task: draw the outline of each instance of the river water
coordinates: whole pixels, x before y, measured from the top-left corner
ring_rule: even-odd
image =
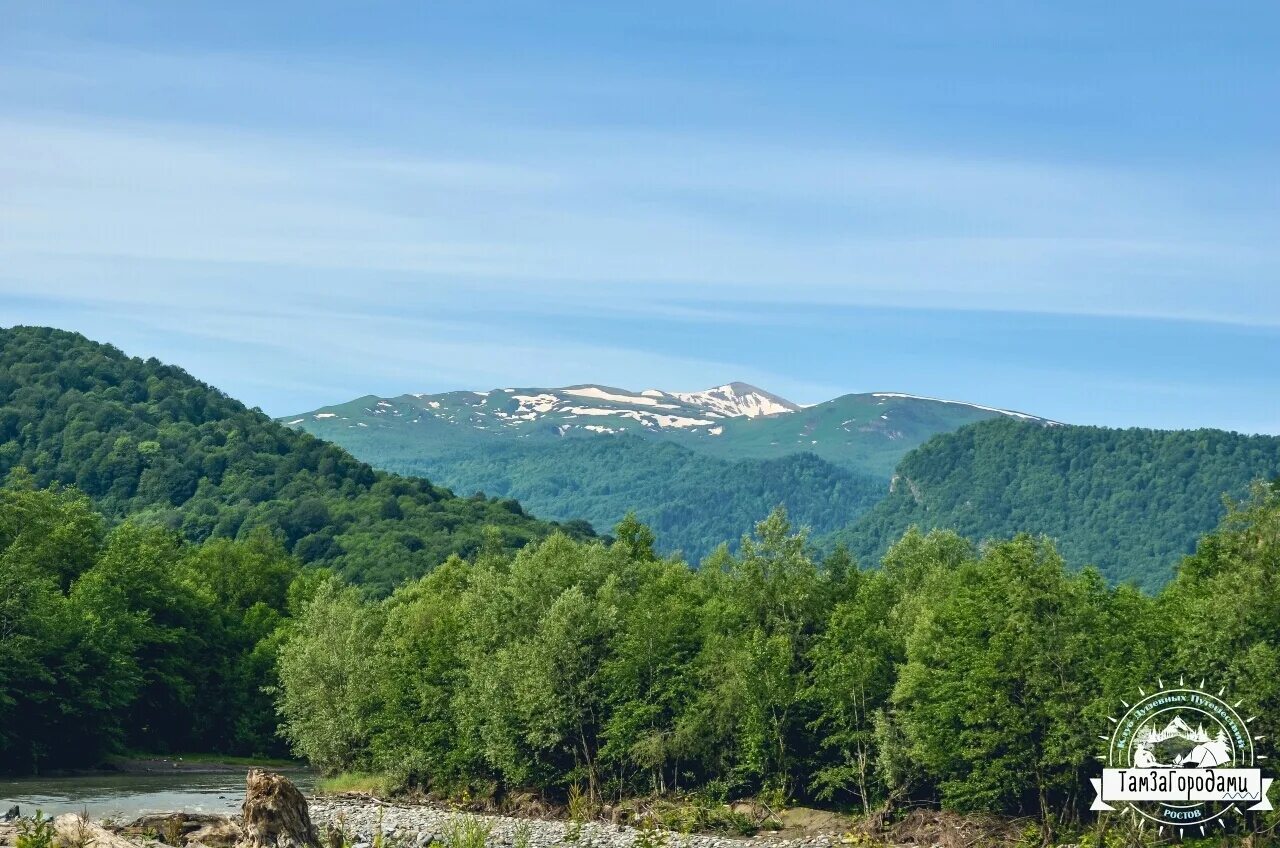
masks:
[[[238,811],[244,795],[246,771],[196,772],[177,770],[172,773],[118,773],[61,777],[0,778],[0,815],[17,803],[23,815],[31,815],[38,809],[47,815],[87,811],[92,819],[112,817],[126,822],[144,813],[173,811],[230,813]],[[305,793],[310,794],[316,777],[309,771],[283,771]]]

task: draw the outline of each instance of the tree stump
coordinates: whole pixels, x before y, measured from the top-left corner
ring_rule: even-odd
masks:
[[[308,807],[304,797],[292,782],[281,775],[254,768],[247,775],[247,791],[242,807],[244,838],[238,843],[237,848],[320,848],[317,832],[310,819]]]

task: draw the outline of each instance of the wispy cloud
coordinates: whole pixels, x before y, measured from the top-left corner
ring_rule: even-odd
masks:
[[[554,289],[606,289],[624,309],[636,287],[665,292],[722,289],[818,302],[916,305],[922,296],[939,306],[1190,316],[1269,323],[1280,321],[1280,306],[1267,297],[1262,281],[1278,261],[1271,245],[1238,242],[1177,206],[1173,190],[1148,177],[1087,169],[851,152],[801,152],[692,139],[631,138],[626,169],[615,138],[591,136],[537,155],[467,160],[431,152],[384,157],[374,148],[333,146],[281,136],[150,123],[43,122],[10,118],[0,128],[0,184],[7,198],[0,247],[9,257],[10,286],[46,287],[62,259],[110,257],[137,261],[138,284],[145,286],[150,262],[231,263],[371,275],[394,272],[458,278],[521,281]],[[1225,276],[1239,281],[1226,296],[1204,283]]]

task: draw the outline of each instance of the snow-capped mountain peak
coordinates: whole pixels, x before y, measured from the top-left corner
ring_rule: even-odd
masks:
[[[684,402],[723,417],[744,417],[751,418],[797,411],[800,406],[776,395],[742,382],[733,382],[694,393],[673,393],[673,396]]]
[[[365,397],[338,407],[325,408],[288,422],[295,427],[307,418],[330,425],[375,428],[399,422],[416,425],[434,423],[495,434],[504,432],[524,438],[553,433],[562,437],[572,434],[663,433],[683,432],[697,436],[720,436],[726,419],[756,418],[794,411],[800,407],[780,397],[744,383],[734,382],[699,392],[679,393],[648,388],[639,392],[591,383],[555,388],[505,388],[486,391],[459,391],[436,394],[417,393],[394,398]]]

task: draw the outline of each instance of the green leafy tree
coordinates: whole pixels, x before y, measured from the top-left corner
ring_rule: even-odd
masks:
[[[280,710],[283,731],[295,749],[320,769],[332,772],[355,767],[369,762],[372,731],[379,706],[377,683],[379,672],[375,647],[382,631],[386,614],[380,605],[364,604],[358,591],[331,578],[321,583],[295,623],[292,636],[280,647],[278,669],[281,687]]]
[[[1123,694],[1123,682],[1149,670],[1151,663],[1128,634],[1142,622],[1128,619],[1135,611],[1128,596],[1120,604],[1095,571],[1068,576],[1059,557],[1047,541],[1024,536],[990,546],[980,559],[964,563],[933,587],[934,593],[907,640],[907,659],[894,690],[895,714],[913,757],[936,787],[945,805],[962,811],[999,810],[1036,813],[1048,827],[1054,814],[1077,815],[1085,766],[1093,752],[1097,726],[1103,726],[1109,699]]]

